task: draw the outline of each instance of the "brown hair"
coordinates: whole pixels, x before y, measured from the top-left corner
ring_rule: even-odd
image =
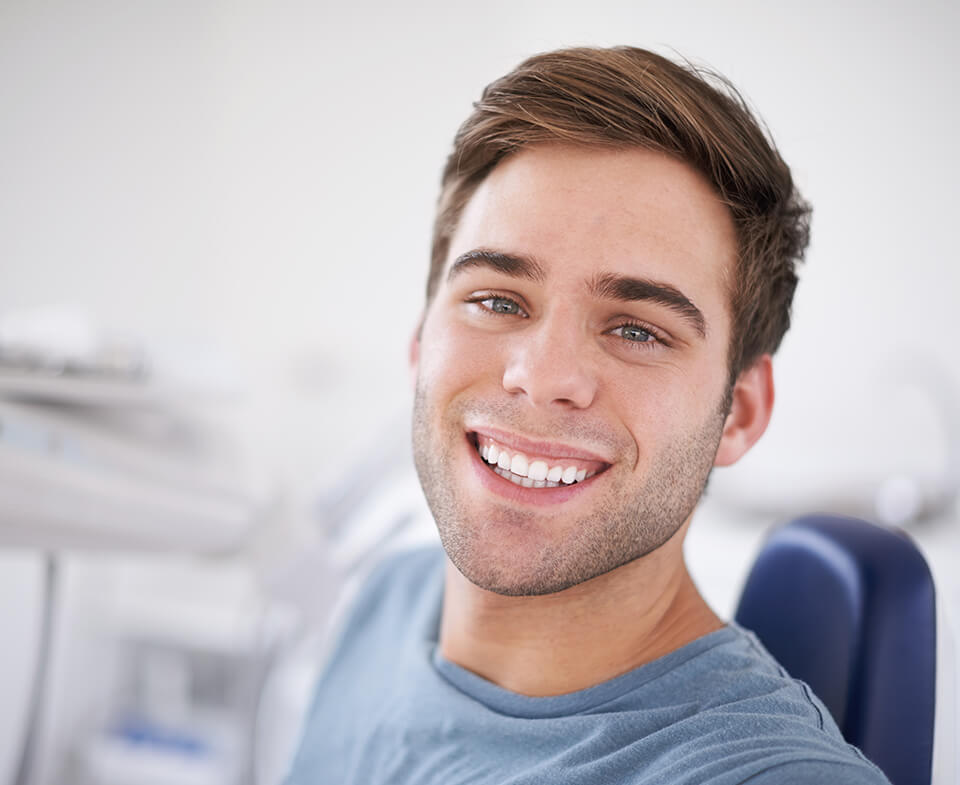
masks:
[[[739,262],[730,293],[733,325],[729,356],[731,381],[764,353],[774,353],[790,324],[790,307],[796,285],[795,263],[801,260],[808,241],[810,209],[794,187],[790,171],[736,89],[724,77],[691,65],[680,65],[651,52],[630,46],[607,49],[575,48],[536,55],[488,86],[455,137],[454,147],[443,172],[427,287],[428,303],[434,296],[456,226],[467,201],[494,167],[507,156],[531,144],[554,142],[611,147],[635,146],[663,152],[690,165],[704,175],[731,211],[739,244]]]

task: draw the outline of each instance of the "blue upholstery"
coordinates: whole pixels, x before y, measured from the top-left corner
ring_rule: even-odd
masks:
[[[826,516],[812,516],[795,520],[772,532],[747,579],[736,615],[736,622],[752,630],[793,677],[806,681],[829,708],[846,739],[880,767],[894,785],[929,785],[931,776],[935,700],[936,636],[935,594],[931,574],[922,555],[906,535],[855,519]]]

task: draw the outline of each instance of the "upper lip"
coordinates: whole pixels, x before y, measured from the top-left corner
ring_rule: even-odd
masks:
[[[468,427],[468,432],[489,437],[506,446],[530,456],[560,459],[577,459],[608,464],[612,462],[609,458],[589,450],[560,443],[541,441],[491,427],[484,426]]]

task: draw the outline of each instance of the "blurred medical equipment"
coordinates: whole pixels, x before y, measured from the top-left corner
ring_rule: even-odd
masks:
[[[38,547],[177,548],[203,552],[233,549],[248,535],[262,509],[266,490],[239,462],[236,446],[209,422],[186,415],[190,400],[224,393],[208,379],[184,384],[184,376],[157,371],[144,349],[130,339],[99,334],[88,321],[72,311],[47,310],[0,320],[0,544]]]
[[[215,357],[203,358],[197,351],[159,358],[130,338],[104,332],[76,310],[46,309],[0,319],[0,546],[38,550],[42,575],[40,629],[20,638],[34,643],[33,674],[7,673],[2,678],[31,684],[30,690],[11,685],[4,711],[21,720],[8,739],[0,740],[9,758],[0,761],[0,781],[24,785],[57,781],[69,765],[72,783],[107,785],[135,782],[151,785],[234,785],[250,780],[254,719],[262,681],[279,643],[290,628],[290,616],[264,605],[255,589],[230,577],[230,565],[210,569],[166,563],[156,556],[136,565],[102,562],[97,571],[111,575],[106,593],[88,598],[87,615],[97,621],[80,637],[95,649],[88,662],[72,653],[55,662],[56,623],[69,599],[64,583],[76,579],[77,552],[163,553],[219,555],[237,551],[270,516],[274,505],[268,485],[243,462],[243,454],[215,418],[198,413],[197,400],[221,401],[230,385]],[[71,705],[50,712],[52,671],[60,672],[60,692],[84,699],[84,680],[101,682],[95,701],[74,700],[89,716],[69,718]],[[50,758],[62,759],[60,771],[50,766]],[[230,591],[216,590],[226,576]]]
[[[775,530],[766,541],[747,578],[736,615],[737,622],[754,631],[766,647],[793,676],[807,682],[827,706],[847,740],[859,748],[881,768],[894,785],[925,785],[954,782],[957,764],[955,747],[956,711],[952,638],[948,623],[938,623],[934,581],[922,554],[905,534],[854,519],[820,515],[797,519]]]
[[[185,418],[158,411],[94,405],[23,400],[22,384],[16,401],[0,400],[0,544],[45,547],[184,549],[196,552],[227,551],[242,543],[256,523],[263,500],[252,480],[244,484],[232,463],[227,449]],[[5,380],[0,373],[0,395]],[[89,385],[84,385],[83,394],[90,394]]]
[[[197,564],[127,564],[118,577],[123,594],[104,608],[103,629],[113,643],[116,672],[106,702],[103,721],[97,732],[87,734],[77,757],[87,782],[103,785],[121,785],[132,782],[162,785],[234,785],[253,782],[254,763],[260,753],[254,729],[264,681],[295,625],[295,618],[265,601],[249,571],[240,566],[211,570]]]

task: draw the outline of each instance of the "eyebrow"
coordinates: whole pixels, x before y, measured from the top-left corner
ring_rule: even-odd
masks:
[[[475,267],[484,267],[495,270],[512,277],[528,279],[537,282],[543,282],[546,277],[543,267],[530,257],[510,254],[484,249],[475,249],[459,256],[453,263],[447,276],[448,281],[467,269]]]
[[[595,297],[630,302],[645,301],[663,305],[679,314],[693,327],[702,338],[706,336],[706,321],[701,311],[680,291],[671,285],[650,280],[605,273],[597,275],[589,284],[588,288]]]

